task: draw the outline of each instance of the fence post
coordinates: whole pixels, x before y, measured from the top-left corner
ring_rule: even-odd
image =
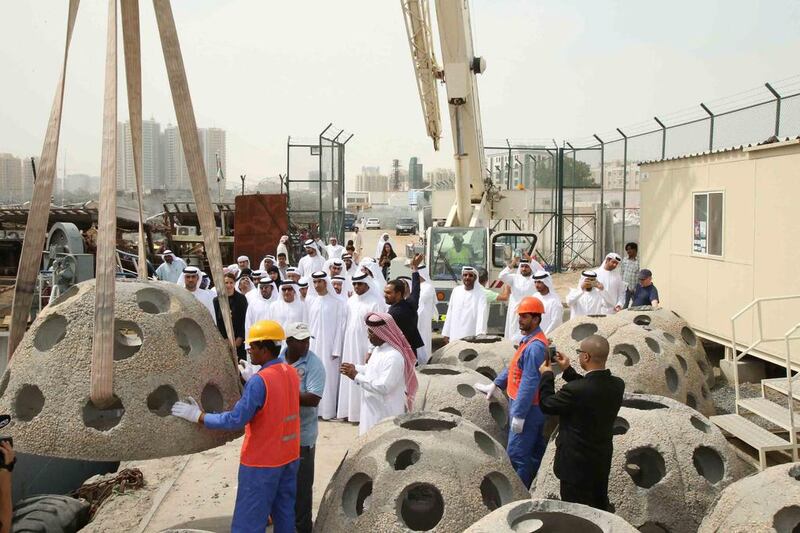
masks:
[[[623,138],[624,142],[623,169],[623,183],[622,206],[622,233],[621,238],[623,247],[625,243],[626,207],[627,175],[627,152],[628,138],[618,127],[617,130]]]
[[[714,126],[715,122],[715,115],[710,110],[704,103],[700,103],[701,108],[710,116],[710,125],[709,142],[709,146],[708,150],[713,151]]]
[[[661,159],[664,160],[665,158],[666,132],[667,130],[665,125],[663,123],[658,117],[654,116],[654,119],[661,128],[662,130],[662,148]]]
[[[770,83],[765,83],[765,86],[776,99],[776,108],[775,129],[774,134],[777,138],[779,136],[780,126],[781,107],[782,99],[781,95],[772,87]]]
[[[558,147],[557,150],[556,173],[556,193],[557,197],[556,214],[556,247],[554,260],[556,272],[561,272],[563,261],[563,207],[564,163],[564,148]]]
[[[604,142],[597,134],[593,134],[593,136],[600,144],[600,219],[600,239],[598,239],[600,243],[601,251],[595,258],[604,256],[605,248],[605,229],[604,206]]]

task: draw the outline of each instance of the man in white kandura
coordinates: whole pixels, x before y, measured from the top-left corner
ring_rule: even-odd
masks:
[[[521,300],[527,296],[532,296],[536,291],[533,273],[536,270],[542,270],[542,267],[536,261],[532,261],[528,258],[515,258],[509,266],[508,266],[499,274],[498,279],[509,286],[511,292],[509,297],[504,336],[506,340],[513,341],[521,335],[518,322],[517,309]],[[513,270],[516,265],[516,271]]]
[[[606,257],[602,265],[595,269],[597,276],[597,288],[605,292],[605,301],[602,311],[603,314],[614,314],[622,309],[625,303],[626,285],[622,278],[621,272],[618,267],[622,259],[617,253],[609,253]]]
[[[338,376],[342,352],[345,328],[347,317],[347,304],[345,299],[336,294],[329,275],[321,270],[310,275],[314,285],[309,290],[306,300],[308,325],[313,336],[310,348],[322,361],[326,371],[326,386],[319,407],[320,416],[325,420],[336,418],[336,407],[338,396]]]
[[[470,266],[463,266],[462,271],[462,284],[454,288],[451,294],[446,317],[442,330],[442,335],[446,342],[458,340],[465,337],[485,334],[487,330],[488,316],[488,303],[483,291],[477,283],[478,271]]]
[[[310,277],[313,273],[324,269],[324,264],[325,260],[320,254],[316,244],[313,239],[307,239],[304,244],[306,255],[300,259],[296,268],[301,277]]]
[[[237,258],[237,263],[239,270],[250,269],[251,269],[249,257],[245,255],[242,255]]]
[[[369,341],[374,347],[366,364],[357,366],[350,363],[342,363],[340,372],[349,378],[363,390],[359,427],[359,434],[362,435],[383,419],[399,415],[412,409],[418,385],[414,367],[416,359],[410,345],[389,313],[370,313],[366,318]]]
[[[367,274],[359,273],[352,280],[354,293],[348,300],[348,315],[344,335],[344,340],[342,354],[342,363],[349,363],[357,366],[365,364],[367,352],[371,349],[365,321],[367,315],[374,312],[385,312],[386,306],[376,288],[373,281]],[[361,389],[347,377],[341,375],[340,380],[338,397],[337,418],[347,419],[351,422],[359,422],[360,418],[361,396]]]
[[[245,317],[245,339],[248,338],[251,326],[257,322],[263,320],[272,320],[271,315],[272,295],[274,288],[274,283],[270,278],[266,277],[260,280],[258,288],[252,298],[248,300],[248,305]]]
[[[556,292],[551,276],[546,270],[538,270],[533,276],[537,292],[533,295],[542,301],[545,311],[541,318],[540,327],[545,335],[549,335],[553,330],[563,323],[563,312],[564,310],[560,296]]]
[[[280,296],[278,300],[271,303],[270,312],[271,319],[279,323],[284,328],[293,323],[306,322],[306,310],[305,306],[302,302],[297,289],[297,283],[290,281],[285,281],[281,283],[279,288]]]
[[[165,250],[162,255],[163,260],[164,262],[156,269],[155,274],[159,280],[173,283],[177,282],[184,269],[187,265],[183,260],[179,258],[170,250]]]
[[[375,255],[372,257],[376,260],[379,259],[384,248],[384,246],[387,242],[391,245],[392,249],[395,249],[395,246],[390,237],[388,233],[384,232],[378,240],[376,246]]]
[[[432,323],[433,317],[437,314],[436,301],[436,292],[434,287],[428,278],[428,270],[424,265],[417,268],[420,284],[420,292],[417,313],[418,317],[417,328],[420,335],[424,343],[424,349],[417,349],[418,364],[426,364],[432,353]]]
[[[567,296],[567,301],[570,311],[570,319],[582,316],[604,314],[603,309],[607,302],[605,292],[597,287],[597,274],[593,271],[583,271],[577,288],[571,289]]]
[[[336,236],[331,235],[329,238],[329,244],[325,247],[327,253],[328,259],[341,259],[344,252],[344,247],[338,244],[338,240]]]
[[[194,295],[197,300],[207,308],[215,324],[216,324],[216,315],[213,304],[214,294],[199,287],[201,272],[198,267],[190,266],[183,269],[183,284],[186,289]]]

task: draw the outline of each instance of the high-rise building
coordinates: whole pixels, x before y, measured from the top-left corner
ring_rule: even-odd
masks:
[[[187,190],[191,189],[187,166],[185,160],[181,138],[178,126],[168,125],[164,128],[162,151],[164,155],[163,162],[165,185],[165,189],[170,190]]]
[[[119,122],[117,124],[117,137],[116,160],[116,189],[119,191],[126,191],[126,144],[125,140],[126,124]]]
[[[389,182],[389,177],[380,174],[380,167],[362,167],[362,172],[356,178],[356,191],[379,192],[384,192],[388,190]]]
[[[11,154],[5,153],[0,153],[0,200],[9,203],[16,203],[21,201],[22,195],[22,171],[21,160],[17,157]]]
[[[418,162],[418,158],[415,156],[410,159],[408,170],[408,175],[409,189],[419,189],[423,188],[423,164]]]

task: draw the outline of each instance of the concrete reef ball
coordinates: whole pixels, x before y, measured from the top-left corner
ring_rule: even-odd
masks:
[[[517,533],[540,532],[611,533],[639,533],[623,519],[613,514],[580,504],[564,502],[558,500],[534,499],[514,502],[497,509],[468,528],[464,533]]]
[[[57,298],[39,314],[19,345],[0,383],[0,412],[10,413],[15,421],[11,430],[16,448],[28,453],[78,459],[108,461],[145,459],[193,453],[218,446],[236,437],[238,433],[211,431],[169,415],[173,402],[192,396],[207,412],[218,412],[232,407],[239,397],[238,378],[226,345],[207,310],[191,293],[172,283],[118,280],[116,284],[113,367],[114,400],[111,406],[99,408],[90,399],[92,337],[94,324],[95,280],[90,280],[72,287]]]
[[[354,443],[348,451],[326,489],[314,528],[315,532],[365,531],[382,533],[389,532],[426,531],[451,532],[462,531],[490,512],[508,503],[528,497],[524,487],[512,467],[502,446],[478,427],[461,417],[442,412],[421,412],[402,415],[382,421]]]
[[[705,376],[708,388],[713,388],[715,384],[715,378],[712,367],[701,341],[694,331],[683,318],[673,311],[665,308],[654,308],[650,306],[638,306],[623,310],[619,315],[626,318],[632,317],[631,321],[635,324],[661,330],[665,338],[675,345],[679,354],[693,358]]]
[[[609,499],[614,512],[642,531],[667,531],[673,533],[695,532],[716,498],[724,488],[747,473],[748,468],[727,442],[720,430],[701,414],[676,401],[664,397],[626,393],[622,407],[614,424],[613,451],[609,481]],[[548,446],[532,491],[534,498],[560,498],[560,483],[553,470],[556,448],[553,441],[555,434]]]
[[[583,339],[595,333],[607,339],[610,351],[607,366],[613,374],[623,379],[626,384],[626,392],[652,394],[673,398],[708,416],[715,414],[716,410],[702,369],[696,358],[680,350],[679,346],[670,340],[671,336],[663,331],[652,327],[635,324],[629,320],[633,315],[623,316],[619,313],[611,316],[585,316],[568,321],[554,330],[550,336],[560,351],[572,359],[573,366],[579,373],[583,373],[578,364],[576,351]],[[562,383],[558,378],[557,387]]]
[[[763,471],[733,483],[723,491],[711,513],[704,519],[698,531],[702,533],[724,532],[729,533],[763,533],[767,532],[794,533],[800,530],[800,463],[789,463],[768,468]]]
[[[441,364],[456,365],[460,364],[472,369],[492,380],[505,369],[515,353],[514,344],[500,336],[492,335],[480,335],[472,337],[468,337],[451,342],[434,352],[430,359],[428,364]]]
[[[440,411],[462,416],[482,429],[503,445],[507,443],[508,431],[508,403],[505,397],[498,399],[495,394],[491,401],[487,401],[485,395],[473,387],[475,383],[488,384],[492,383],[489,379],[473,370],[462,366],[440,365],[424,365],[416,370],[419,384],[413,411]]]

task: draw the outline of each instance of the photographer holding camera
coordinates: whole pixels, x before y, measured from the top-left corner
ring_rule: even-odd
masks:
[[[540,408],[544,414],[560,416],[556,447],[554,473],[560,480],[560,496],[563,501],[583,504],[603,510],[608,510],[608,484],[613,448],[613,425],[622,402],[625,385],[622,379],[612,375],[605,367],[609,351],[608,341],[599,335],[592,335],[582,341],[577,351],[581,368],[586,371],[585,377],[580,375],[570,366],[570,359],[560,352],[556,353],[555,361],[562,370],[564,379],[567,383],[556,393],[554,389],[554,378],[550,358],[546,358],[539,368],[541,376],[540,395]]]
[[[3,460],[0,466],[0,533],[6,533],[11,531],[12,511],[12,482],[12,473],[16,460],[15,453],[10,440],[4,439],[0,441],[0,451]]]

